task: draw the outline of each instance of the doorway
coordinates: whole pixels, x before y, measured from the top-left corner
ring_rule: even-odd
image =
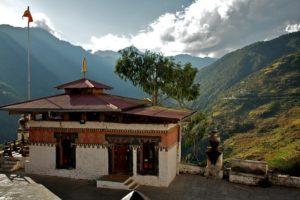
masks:
[[[75,139],[75,138],[73,135],[69,134],[59,134],[59,137],[57,133],[56,137],[57,141],[56,150],[56,168],[59,169],[72,169],[76,168],[76,146],[74,145]]]
[[[110,153],[110,157],[111,163],[110,161],[111,174],[126,175],[130,175],[132,170],[132,150],[129,149],[128,145],[124,144],[114,144],[112,148]]]

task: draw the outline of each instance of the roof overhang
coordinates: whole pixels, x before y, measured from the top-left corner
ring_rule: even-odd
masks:
[[[122,113],[129,114],[140,116],[156,117],[160,118],[171,119],[180,121],[184,120],[194,113],[195,113],[195,111],[179,109],[168,108],[156,106],[151,106],[153,107],[145,107],[129,110]]]

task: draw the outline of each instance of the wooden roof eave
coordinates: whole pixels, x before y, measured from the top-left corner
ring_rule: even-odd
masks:
[[[73,109],[11,109],[1,108],[0,110],[10,111],[9,112],[10,115],[15,115],[27,113],[36,112],[121,112],[121,109],[113,109],[115,110],[107,109]]]
[[[186,116],[178,121],[179,124],[184,125],[190,123],[191,117],[198,111],[193,111],[190,115]]]

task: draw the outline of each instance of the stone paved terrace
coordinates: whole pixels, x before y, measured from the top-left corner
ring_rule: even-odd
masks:
[[[266,200],[300,200],[300,189],[275,186],[266,188],[254,187],[230,183],[224,180],[220,180],[208,179],[204,177],[196,175],[178,175],[168,188],[161,188],[145,186],[140,186],[137,190],[154,200],[167,200],[186,199],[190,200],[194,199],[215,200]],[[130,191],[122,190],[98,189],[95,185],[95,181],[79,180],[47,176],[33,175],[16,175],[0,174],[0,199],[33,199],[31,200],[40,199],[76,199],[103,199],[107,200],[112,199],[120,199]]]

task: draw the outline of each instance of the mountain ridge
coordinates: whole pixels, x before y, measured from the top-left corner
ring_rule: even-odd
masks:
[[[221,123],[227,121],[222,126],[223,133],[225,152],[225,162],[235,158],[263,160],[267,161],[270,167],[294,175],[300,175],[296,169],[300,166],[300,122],[299,118],[300,114],[300,51],[285,55],[277,59],[270,64],[247,77],[232,88],[224,95],[235,97],[216,104],[213,108],[213,115],[215,120]]]
[[[258,42],[227,54],[210,65],[199,70],[196,81],[201,84],[201,92],[200,96],[192,106],[202,109],[209,110],[215,99],[219,97],[219,94],[252,73],[271,63],[275,59],[280,57],[286,54],[295,52],[300,50],[300,32],[283,35],[273,40],[262,42]],[[232,71],[232,75],[228,73]]]

